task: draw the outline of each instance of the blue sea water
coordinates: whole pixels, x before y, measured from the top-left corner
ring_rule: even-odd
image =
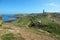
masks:
[[[6,21],[12,21],[12,20],[16,20],[16,18],[11,17],[11,16],[13,16],[13,15],[2,15],[2,20],[3,20],[3,22],[6,22]],[[9,17],[10,16],[10,17]]]

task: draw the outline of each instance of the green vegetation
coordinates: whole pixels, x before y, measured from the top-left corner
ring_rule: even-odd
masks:
[[[4,27],[3,29],[12,29],[9,25],[8,27]]]
[[[7,33],[9,34],[5,34],[1,36],[1,39],[4,40],[26,40],[19,35],[19,37],[14,35],[13,33]]]
[[[2,15],[0,15],[0,20],[2,20]]]
[[[14,40],[15,37],[14,36],[12,33],[8,33],[10,34],[5,34],[1,36],[2,40]]]
[[[48,14],[43,15],[43,14],[30,14],[16,21],[16,24],[15,25],[20,27],[26,27],[26,26],[30,28],[35,28],[35,29],[32,29],[36,31],[37,30],[38,33],[40,33],[40,31],[38,29],[40,29],[45,31],[51,34],[50,35],[55,36],[55,37],[60,39],[60,24],[55,22],[55,21],[51,21],[51,18],[53,19],[53,17],[55,15],[49,14],[49,15],[51,15],[51,18],[48,18],[49,17]],[[41,26],[35,28],[35,26],[29,26],[34,23],[35,21],[41,21],[43,25],[43,24],[47,26],[40,27]],[[59,35],[59,36],[56,36],[56,35]],[[35,29],[36,29],[36,30]]]
[[[11,32],[11,31],[15,32],[15,30],[17,30],[17,28],[22,27],[22,28],[27,28],[27,29],[30,29],[37,33],[36,34],[44,34],[44,35],[46,34],[47,35],[55,38],[60,39],[60,21],[59,22],[60,18],[53,14],[45,13],[44,14],[41,13],[41,14],[23,14],[23,15],[21,14],[21,15],[18,15],[16,14],[16,15],[14,15],[14,17],[18,17],[18,19],[17,20],[9,24],[7,23],[5,27],[2,27],[2,24],[5,24],[4,22],[2,24],[0,24],[1,27],[3,28],[3,29],[1,29],[1,31],[4,29],[5,32],[2,32],[7,34],[3,34],[1,33],[2,35],[0,35],[0,36],[2,40],[26,40],[21,35],[16,33],[16,34],[15,33],[6,33],[6,31],[8,32]],[[39,26],[36,26],[36,25],[39,25]],[[19,32],[19,31],[16,31],[16,32]],[[53,19],[52,21],[51,19]],[[33,26],[32,24],[34,24]],[[7,30],[5,30],[6,28]],[[13,29],[12,31],[11,29]],[[10,29],[11,31],[9,31]],[[21,16],[23,16],[21,17]],[[9,25],[7,26],[7,25]],[[20,18],[19,18],[20,17]],[[10,25],[11,24],[11,25]],[[14,29],[15,28],[15,29]],[[19,29],[18,29],[19,30]]]

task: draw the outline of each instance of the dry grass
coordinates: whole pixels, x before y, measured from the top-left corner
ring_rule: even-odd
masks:
[[[24,38],[25,40],[56,40],[56,38],[52,38],[52,37],[47,36],[43,34],[40,35],[35,33],[34,31],[28,28],[28,29],[27,28],[23,28],[22,27],[20,28],[20,27],[15,26],[13,24],[10,23],[6,23],[2,25],[2,28],[1,28],[2,29],[0,33],[0,37],[1,35],[8,34],[8,33],[13,33],[16,36],[17,39],[16,40],[18,39],[18,40],[21,40],[19,39],[19,35],[21,35],[22,38]],[[11,27],[12,29],[4,29],[4,27],[8,26]],[[18,34],[20,34],[18,35]]]

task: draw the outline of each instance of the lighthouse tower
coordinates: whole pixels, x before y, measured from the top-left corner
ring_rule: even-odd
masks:
[[[43,8],[43,14],[45,14],[45,10]]]
[[[43,14],[45,17],[46,14],[44,8],[43,10]]]

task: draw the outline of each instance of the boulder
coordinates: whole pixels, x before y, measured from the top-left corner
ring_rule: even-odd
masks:
[[[31,26],[38,27],[43,27],[45,25],[38,21],[33,23],[32,22]]]

